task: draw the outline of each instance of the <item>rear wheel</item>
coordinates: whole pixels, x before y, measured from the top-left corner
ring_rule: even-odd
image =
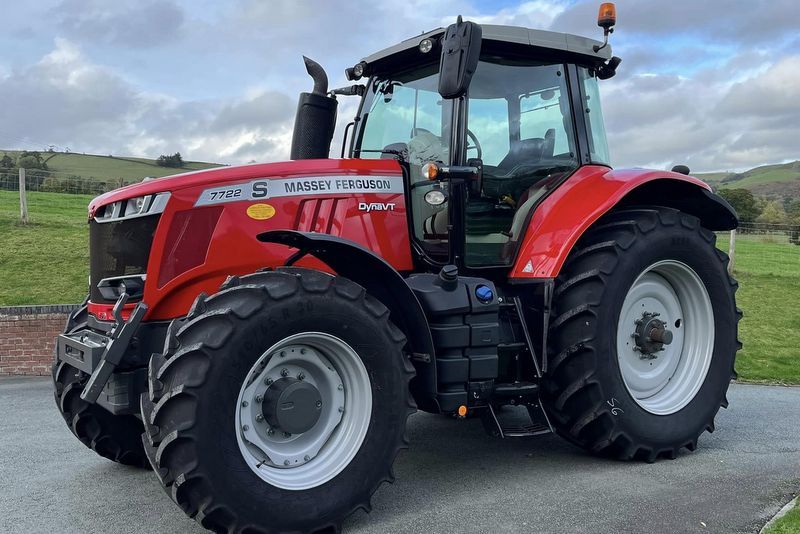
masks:
[[[382,482],[392,480],[391,466],[399,450],[406,447],[405,425],[414,405],[407,386],[414,369],[402,351],[406,337],[389,321],[387,309],[352,281],[316,271],[290,268],[230,279],[214,297],[199,296],[187,318],[171,325],[163,354],[151,359],[149,393],[142,396],[142,413],[146,423],[145,444],[154,467],[168,493],[182,509],[208,529],[229,532],[264,532],[309,531],[338,526],[356,508],[369,509],[371,496]]]
[[[544,401],[556,430],[575,444],[592,451],[625,459],[634,457],[653,462],[658,456],[674,457],[683,446],[693,451],[701,432],[714,430],[714,418],[720,406],[727,406],[726,391],[732,378],[735,353],[741,346],[737,339],[737,323],[741,314],[735,306],[736,283],[727,273],[728,257],[714,246],[714,234],[701,226],[697,218],[675,210],[660,208],[619,211],[604,218],[579,241],[557,280],[554,296],[554,314],[549,333],[550,372],[544,383]]]
[[[145,468],[150,467],[141,442],[142,424],[138,418],[132,415],[114,415],[98,405],[85,402],[79,397],[89,376],[75,368],[56,359],[52,367],[52,374],[56,404],[70,431],[86,446],[101,456],[122,464]],[[66,334],[86,327],[88,315],[86,304],[70,315],[65,330]]]

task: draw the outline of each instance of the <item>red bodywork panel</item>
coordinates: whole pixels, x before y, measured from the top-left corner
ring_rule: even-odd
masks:
[[[256,241],[257,234],[270,230],[284,229],[325,233],[356,242],[378,254],[400,272],[413,269],[401,166],[395,160],[343,159],[327,159],[284,162],[212,169],[163,178],[129,186],[97,197],[90,203],[89,216],[93,216],[98,208],[116,201],[154,193],[171,192],[171,197],[156,229],[148,263],[143,299],[149,307],[145,320],[163,320],[184,316],[199,293],[214,294],[227,276],[247,274],[264,267],[282,265],[294,250],[281,245]],[[269,195],[263,198],[209,202],[209,189],[227,188],[241,184],[245,189],[256,180],[269,182]],[[356,177],[384,178],[390,192],[370,192],[364,181],[355,181]],[[88,310],[100,320],[111,320],[111,305],[90,303]],[[316,182],[321,187],[312,191],[289,191],[289,184]],[[324,269],[324,264],[307,256],[298,265]],[[380,204],[377,210],[368,211],[364,204]],[[128,305],[124,314],[125,318],[134,305]],[[249,213],[248,208],[256,204],[262,204]]]
[[[709,186],[697,178],[673,172],[642,169],[628,169],[612,170],[605,166],[589,165],[580,168],[542,202],[536,209],[531,219],[510,274],[511,279],[552,278],[557,276],[571,249],[586,229],[604,214],[610,210],[626,195],[639,186],[655,180],[677,180],[690,183],[709,190]]]

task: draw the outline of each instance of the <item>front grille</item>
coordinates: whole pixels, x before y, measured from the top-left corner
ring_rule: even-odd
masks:
[[[104,278],[145,274],[155,231],[161,214],[152,215],[116,220],[100,223],[95,220],[90,221],[90,300],[97,303],[112,302],[103,298],[96,285]]]

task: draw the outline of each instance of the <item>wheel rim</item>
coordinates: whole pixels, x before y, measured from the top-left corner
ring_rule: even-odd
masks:
[[[623,303],[619,318],[617,336],[617,355],[623,380],[627,389],[636,402],[648,412],[659,415],[669,415],[682,409],[694,398],[705,380],[712,359],[714,343],[714,317],[710,297],[701,279],[687,264],[674,260],[665,260],[651,265],[634,281]]]
[[[283,489],[302,490],[321,485],[338,475],[351,461],[361,447],[371,418],[372,396],[369,374],[357,353],[344,341],[327,333],[309,332],[289,336],[266,350],[249,371],[239,393],[236,406],[236,435],[240,451],[249,467],[265,482]]]

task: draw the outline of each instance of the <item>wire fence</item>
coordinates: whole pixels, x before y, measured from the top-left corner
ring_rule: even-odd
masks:
[[[25,173],[25,189],[30,192],[42,192],[87,195],[94,195],[101,194],[135,182],[118,178],[102,178],[88,177],[54,171],[43,171],[35,169],[27,169]],[[19,174],[16,170],[12,172],[0,172],[0,190],[19,191]]]
[[[731,256],[731,267],[733,271],[759,275],[784,276],[800,276],[800,225],[775,224],[763,223],[741,223],[738,229],[733,232],[721,232],[717,234],[717,246]]]

